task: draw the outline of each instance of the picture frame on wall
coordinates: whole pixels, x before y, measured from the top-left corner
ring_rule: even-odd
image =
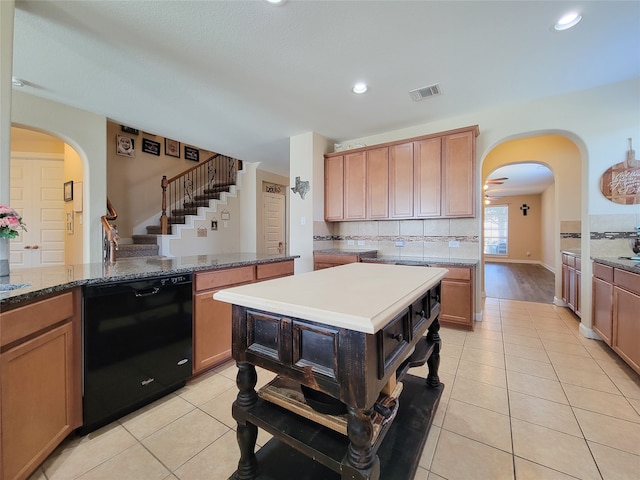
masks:
[[[116,151],[117,155],[129,157],[135,157],[134,139],[126,136],[117,135],[116,144]]]
[[[196,148],[190,147],[185,145],[184,149],[184,153],[185,159],[197,162],[199,162],[199,150]]]
[[[64,183],[63,191],[64,193],[64,201],[67,202],[73,201],[73,181],[69,181]]]
[[[121,125],[121,131],[132,135],[137,135],[139,134],[139,130],[134,128],[123,125]]]
[[[180,158],[180,142],[173,140],[165,138],[165,155],[173,157]]]
[[[149,139],[143,138],[142,141],[142,152],[150,154],[157,156],[161,155],[160,154],[160,150],[161,146],[160,142],[157,142]]]

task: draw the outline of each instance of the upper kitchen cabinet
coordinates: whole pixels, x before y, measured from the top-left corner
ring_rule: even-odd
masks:
[[[353,150],[346,153],[325,154],[325,221],[354,220],[374,220],[427,218],[475,217],[475,139],[479,133],[477,125],[450,131]]]
[[[325,159],[325,220],[332,221],[343,220],[344,216],[344,156],[337,156]]]
[[[370,150],[366,152],[367,158],[367,183],[366,187],[367,193],[367,215],[369,219],[385,219],[389,217],[389,147],[384,147]]]
[[[359,152],[344,155],[344,220],[363,220],[367,218],[366,178],[366,152]]]
[[[389,147],[390,153],[390,167],[389,182],[390,204],[391,211],[390,218],[412,218],[414,214],[414,146],[412,142],[399,145],[394,145]]]
[[[475,213],[474,187],[475,181],[475,136],[473,131],[467,131],[449,135],[443,137],[442,171],[443,201],[443,216],[450,217],[473,217]]]

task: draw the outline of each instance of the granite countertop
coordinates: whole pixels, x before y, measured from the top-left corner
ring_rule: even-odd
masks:
[[[581,250],[579,249],[563,249],[565,250],[561,250],[561,253],[567,254],[569,255],[581,257]]]
[[[326,254],[339,255],[349,255],[360,254],[358,255],[366,254],[370,255],[371,254],[377,254],[378,250],[365,249],[361,250],[355,249],[323,249],[319,250],[314,250],[314,253]]]
[[[359,262],[276,279],[270,281],[223,289],[213,295],[216,300],[258,309],[284,316],[291,316],[332,326],[372,334],[376,332],[443,278],[447,271],[443,268],[413,268],[404,266],[372,264]]]
[[[634,273],[640,274],[640,261],[635,261],[618,257],[592,257],[592,260],[597,263],[599,263],[624,270]]]
[[[0,284],[25,285],[11,290],[0,291],[0,306],[15,304],[33,298],[79,286],[119,281],[135,280],[154,276],[196,272],[197,271],[238,267],[246,265],[269,263],[298,258],[298,255],[274,255],[250,253],[229,253],[229,254],[189,256],[170,258],[157,256],[119,259],[114,265],[99,264],[62,265],[36,268],[12,269],[9,277],[0,279]]]
[[[370,263],[393,263],[405,265],[430,266],[430,265],[445,266],[458,266],[475,267],[479,265],[479,260],[469,259],[448,259],[436,257],[403,256],[393,255],[380,255],[374,258],[369,258],[363,259],[363,262]]]

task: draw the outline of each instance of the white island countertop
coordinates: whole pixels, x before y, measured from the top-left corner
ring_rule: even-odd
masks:
[[[349,264],[222,290],[213,294],[216,300],[257,309],[268,312],[313,321],[327,325],[371,334],[375,333],[410,304],[421,297],[426,291],[441,281],[447,272],[446,268],[362,263]]]

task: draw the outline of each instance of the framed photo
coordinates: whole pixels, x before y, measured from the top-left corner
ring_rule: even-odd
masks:
[[[117,155],[129,157],[134,157],[135,155],[134,143],[134,139],[125,136],[117,135],[116,147],[116,151]]]
[[[199,162],[199,149],[187,146],[186,146],[185,145],[184,150],[185,159],[197,162]]]
[[[73,181],[69,181],[64,183],[64,200],[65,202],[69,202],[73,200]]]
[[[165,138],[165,155],[173,157],[180,158],[180,142],[179,142]]]
[[[161,146],[160,142],[157,142],[149,139],[143,138],[142,141],[142,152],[158,156],[160,155],[160,150]]]
[[[129,127],[124,125],[121,125],[121,131],[132,135],[137,135],[139,134],[139,130],[134,128]]]

